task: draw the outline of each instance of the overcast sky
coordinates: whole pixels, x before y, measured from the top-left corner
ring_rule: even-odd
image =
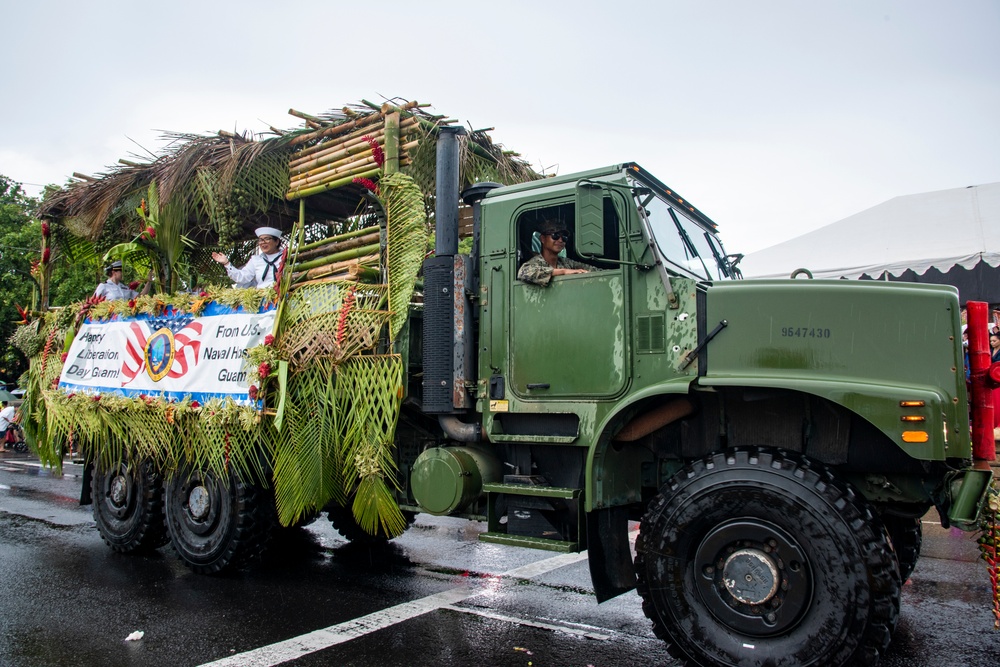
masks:
[[[0,50],[5,73],[0,111],[0,173],[23,184],[33,196],[47,183],[64,184],[74,171],[93,175],[124,158],[163,148],[162,131],[205,133],[299,127],[289,108],[316,114],[358,101],[399,97],[433,104],[432,110],[480,128],[493,127],[493,139],[520,153],[538,170],[563,173],[636,160],[718,223],[729,252],[754,252],[901,195],[1000,181],[1000,0],[674,0],[610,2],[575,1],[419,2],[254,1],[1,1],[4,27]]]

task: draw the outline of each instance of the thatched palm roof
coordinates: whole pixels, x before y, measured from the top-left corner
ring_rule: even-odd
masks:
[[[290,110],[291,114],[304,120],[306,126],[285,131],[274,129],[262,136],[221,132],[216,135],[168,134],[168,148],[150,162],[142,164],[124,161],[93,178],[84,177],[59,190],[47,194],[40,210],[41,217],[62,223],[68,234],[91,241],[120,236],[116,228],[126,229],[150,183],[155,183],[161,204],[175,207],[186,221],[187,235],[206,245],[241,238],[252,238],[252,229],[263,224],[289,230],[298,216],[298,202],[288,201],[289,162],[304,151],[316,151],[347,126],[378,122],[377,116],[396,109],[406,118],[413,118],[408,155],[403,171],[411,174],[428,197],[434,192],[434,138],[440,126],[454,122],[428,113],[418,103],[394,100],[389,104],[379,106],[367,102],[314,116]],[[473,130],[461,141],[463,186],[483,179],[511,183],[540,178],[523,159],[492,141],[487,130]],[[307,198],[306,211],[312,221],[343,221],[356,213],[363,189],[357,185],[349,184]]]

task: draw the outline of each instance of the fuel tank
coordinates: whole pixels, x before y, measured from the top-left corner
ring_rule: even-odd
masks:
[[[463,446],[459,447],[432,447],[422,452],[413,464],[410,482],[410,487],[416,501],[423,511],[437,515],[446,515],[459,512],[466,508],[481,496],[483,484],[501,481],[501,464],[495,455],[481,447]]]

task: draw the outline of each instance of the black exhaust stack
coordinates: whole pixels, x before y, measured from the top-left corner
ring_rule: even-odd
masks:
[[[436,150],[436,181],[435,238],[436,256],[424,261],[423,366],[423,385],[422,408],[426,414],[451,414],[467,410],[471,403],[465,384],[471,365],[472,350],[466,351],[466,339],[471,340],[470,308],[465,294],[469,275],[467,263],[460,261],[457,255],[458,241],[459,167],[458,136],[465,133],[462,127],[442,127],[439,131]]]

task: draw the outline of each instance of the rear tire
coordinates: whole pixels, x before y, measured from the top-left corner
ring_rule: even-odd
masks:
[[[232,472],[220,480],[212,471],[183,467],[166,483],[166,523],[172,545],[183,562],[192,570],[201,574],[212,574],[246,565],[262,555],[267,544],[273,522],[263,490],[241,479],[239,475]]]
[[[886,514],[881,517],[889,535],[894,553],[896,557],[900,573],[900,580],[904,583],[909,579],[918,561],[922,544],[922,528],[921,519],[896,516]]]
[[[373,535],[364,530],[357,522],[350,507],[345,507],[331,503],[325,508],[332,525],[345,539],[354,544],[371,545],[379,545],[386,544],[392,539],[382,532]],[[415,521],[416,513],[404,510],[402,513],[408,529]]]
[[[102,470],[95,466],[91,480],[91,488],[94,519],[102,538],[112,550],[122,553],[147,552],[157,549],[168,542],[164,521],[163,489],[162,478],[154,469],[150,461],[139,464],[116,463],[110,470]]]
[[[900,588],[897,566],[877,516],[864,498],[834,477],[827,468],[788,453],[740,449],[694,462],[674,476],[651,503],[642,521],[636,547],[637,588],[656,635],[667,642],[670,653],[688,665],[817,666],[874,665],[887,647],[898,616]]]

